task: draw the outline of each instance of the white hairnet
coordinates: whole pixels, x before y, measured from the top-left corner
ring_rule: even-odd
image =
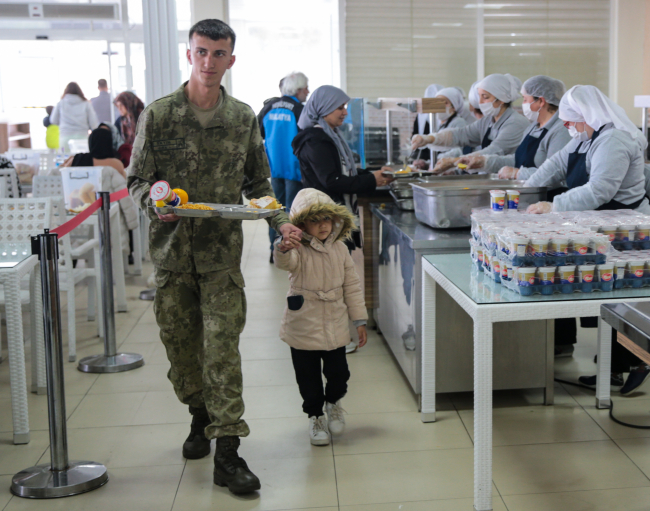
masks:
[[[444,97],[448,99],[458,114],[461,114],[464,109],[464,100],[462,94],[457,87],[448,87],[440,90],[436,97]]]
[[[473,83],[470,89],[468,97],[469,104],[473,107],[478,110],[479,108],[480,99],[478,93],[477,89],[480,82],[481,81],[478,81]]]
[[[458,90],[462,95],[463,99],[466,99],[466,94],[463,88],[456,86],[453,87],[453,88]]]
[[[426,98],[435,98],[439,91],[443,89],[445,87],[444,86],[437,84],[431,84],[425,89],[424,96]]]
[[[647,147],[647,141],[639,129],[627,116],[623,108],[619,106],[612,101],[596,87],[591,85],[575,85],[562,97],[559,107],[559,116],[562,120],[572,122],[584,122],[592,128],[598,131],[604,124],[613,123],[615,128],[629,133],[637,142],[643,150]]]
[[[509,74],[491,74],[482,80],[478,85],[478,87],[488,92],[504,103],[511,103],[520,97],[519,91],[522,84],[519,79]]]
[[[542,97],[549,103],[556,106],[559,106],[561,98],[565,94],[566,90],[564,83],[562,81],[543,75],[537,75],[526,80],[521,88],[521,94],[537,97]]]

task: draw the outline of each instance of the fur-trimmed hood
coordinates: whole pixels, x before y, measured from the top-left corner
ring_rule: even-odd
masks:
[[[293,224],[297,226],[308,220],[315,221],[321,220],[325,217],[330,217],[333,222],[332,232],[325,242],[333,241],[332,242],[350,238],[352,231],[356,229],[355,220],[353,214],[344,206],[336,204],[328,195],[318,190],[311,188],[301,189],[294,199],[290,214],[290,219]],[[312,237],[303,232],[303,236],[308,243]]]

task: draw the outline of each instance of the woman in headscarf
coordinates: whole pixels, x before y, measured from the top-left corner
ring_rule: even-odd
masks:
[[[110,126],[103,123],[97,129],[93,130],[88,139],[89,149],[89,153],[80,153],[70,157],[60,166],[65,167],[77,167],[108,166],[114,168],[126,179],[126,174],[124,166],[118,158],[113,146],[112,137]]]
[[[135,138],[135,131],[139,117],[144,108],[144,103],[132,92],[126,91],[121,93],[115,98],[114,103],[120,113],[120,117],[116,120],[115,125],[123,138],[125,144],[132,146]]]
[[[569,190],[554,197],[553,202],[542,202],[529,206],[528,213],[547,213],[553,211],[567,211],[633,209],[646,214],[650,213],[650,207],[645,188],[644,153],[647,143],[643,135],[627,116],[624,110],[613,102],[596,87],[576,85],[562,97],[559,107],[559,116],[573,139],[561,150],[543,164],[526,182],[526,186],[547,186],[553,189],[565,182]],[[650,370],[643,362],[616,341],[616,331],[612,334],[611,373],[611,385],[622,385],[620,393],[625,396],[638,388],[650,375]],[[596,376],[581,376],[580,382],[587,385],[596,385]],[[622,374],[626,372],[630,373],[625,383]]]
[[[468,146],[474,147],[480,145],[481,149],[472,154],[511,154],[515,152],[529,123],[527,119],[512,108],[511,103],[519,98],[520,80],[508,74],[492,74],[482,80],[476,88],[480,98],[479,106],[484,116],[479,121],[461,128],[442,130],[434,135],[425,136],[419,135],[414,136],[412,142],[413,149],[429,144],[435,144],[439,146],[461,147]],[[440,173],[452,168],[459,158],[440,158],[433,171]]]
[[[556,196],[552,202],[541,202],[528,207],[530,213],[547,213],[553,211],[573,211],[619,209],[633,209],[646,214],[650,213],[650,205],[646,197],[643,152],[648,144],[642,133],[627,116],[624,110],[613,102],[596,87],[577,85],[570,89],[560,100],[559,116],[573,139],[564,148],[549,159],[525,182],[527,186],[544,186],[555,188],[565,181],[569,191]]]
[[[457,162],[465,164],[471,169],[476,169],[480,168],[490,173],[498,173],[501,179],[517,179],[524,180],[532,176],[545,161],[566,146],[571,139],[559,116],[558,112],[560,101],[566,90],[563,82],[544,75],[540,75],[529,78],[523,85],[521,91],[524,101],[522,106],[524,114],[532,123],[526,130],[515,153],[507,155],[476,155],[463,157]]]
[[[416,116],[413,127],[412,135],[427,135],[433,133],[429,124],[429,114],[423,114],[421,113]],[[430,84],[425,90],[423,97],[426,98],[435,98],[440,90],[444,89],[444,86],[437,84]],[[425,147],[419,152],[417,161],[420,167],[424,168],[424,164],[419,160],[429,160],[431,156],[429,148]],[[434,131],[438,132],[439,125],[436,125]]]
[[[326,85],[316,89],[309,98],[299,118],[298,125],[302,131],[293,139],[292,146],[300,163],[303,188],[315,188],[327,194],[337,203],[346,205],[353,214],[358,213],[356,195],[375,191],[377,186],[384,186],[392,180],[382,174],[382,170],[392,170],[387,167],[371,173],[360,173],[357,169],[352,151],[339,132],[339,128],[347,115],[346,105],[350,99],[340,88]]]
[[[464,128],[467,124],[464,115],[467,111],[465,105],[462,89],[455,87],[448,87],[440,90],[435,97],[445,100],[446,113],[437,114],[437,118],[440,123],[440,130],[456,128]],[[437,156],[440,158],[444,157],[459,156],[463,154],[462,148],[454,148]],[[424,148],[420,153],[419,158],[412,163],[417,168],[424,169],[429,167],[423,156]]]

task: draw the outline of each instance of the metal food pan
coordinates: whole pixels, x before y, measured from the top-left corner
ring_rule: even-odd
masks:
[[[474,182],[482,180],[498,180],[498,174],[494,173],[490,173],[488,174],[465,174],[443,175],[427,174],[421,176],[418,180],[421,182],[435,182],[458,181],[467,181]]]
[[[399,209],[406,211],[414,211],[414,201],[412,197],[408,198],[400,198],[391,191],[390,193],[395,202]]]
[[[520,191],[519,209],[524,209],[529,205],[546,199],[547,187],[525,187],[523,181],[500,180],[477,180],[465,186],[457,183],[447,182],[411,184],[414,194],[414,205],[416,217],[419,221],[434,228],[453,228],[470,226],[470,216],[472,208],[485,207],[490,207],[490,197],[489,190],[494,189],[515,189]]]
[[[213,218],[218,217],[235,220],[254,220],[271,217],[276,215],[283,209],[263,209],[253,208],[242,205],[205,203],[201,203],[214,209],[211,210],[202,210],[186,209],[167,206],[161,208],[154,207],[155,211],[161,214],[169,214],[173,213],[180,217],[201,218]]]

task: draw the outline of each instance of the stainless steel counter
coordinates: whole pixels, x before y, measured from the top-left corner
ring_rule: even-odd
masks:
[[[431,228],[419,222],[414,213],[399,210],[396,205],[386,203],[383,208],[378,204],[369,205],[373,216],[373,289],[374,319],[416,394],[421,394],[421,360],[422,284],[421,280],[422,256],[430,254],[469,253],[470,228],[440,230]],[[494,328],[494,349],[499,355],[494,358],[495,389],[545,388],[546,379],[547,350],[546,321],[497,323]],[[436,315],[439,319],[436,325],[436,392],[472,391],[473,386],[473,320],[439,285],[436,292]],[[527,338],[527,343],[521,343],[521,338]]]

